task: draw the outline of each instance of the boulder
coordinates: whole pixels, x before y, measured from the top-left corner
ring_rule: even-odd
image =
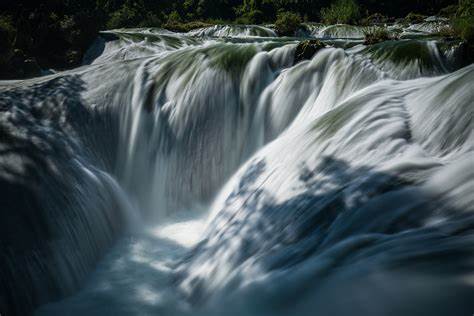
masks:
[[[303,60],[307,60],[312,59],[312,58],[317,52],[326,47],[326,46],[322,41],[318,40],[314,39],[316,40],[306,40],[299,43],[296,49],[295,53],[294,62],[295,64]]]

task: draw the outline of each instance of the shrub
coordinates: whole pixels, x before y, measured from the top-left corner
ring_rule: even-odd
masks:
[[[455,16],[458,9],[458,6],[456,5],[450,5],[448,6],[443,8],[439,11],[438,16],[449,18],[453,17]]]
[[[450,25],[446,25],[446,26],[441,27],[436,35],[437,35],[444,38],[451,39],[458,38],[459,36],[454,29],[454,27]]]
[[[375,44],[389,40],[392,40],[393,38],[387,29],[383,27],[376,27],[374,28],[367,28],[364,32],[365,39],[364,44],[367,45],[371,45]]]
[[[324,43],[319,40],[306,40],[299,43],[296,48],[294,56],[294,64],[295,64],[303,60],[309,60],[318,52],[327,46]]]
[[[451,21],[450,25],[444,27],[439,30],[438,35],[443,37],[452,39],[457,38],[463,40],[469,46],[474,46],[474,0],[460,0],[459,5],[454,8],[450,7],[445,8],[444,12],[449,12],[450,17]]]
[[[451,20],[452,27],[452,31],[455,35],[457,37],[461,39],[465,42],[472,48],[474,45],[474,0],[460,0],[458,8],[455,17]]]
[[[6,63],[9,60],[13,53],[13,44],[15,37],[16,31],[13,25],[11,18],[8,16],[0,16],[0,64]]]
[[[151,13],[147,13],[144,19],[139,25],[141,27],[158,27],[162,25],[163,24],[162,19],[162,18],[150,12]]]
[[[167,24],[168,23],[181,23],[182,21],[181,17],[177,11],[172,11],[168,16]]]
[[[472,17],[467,17],[459,18],[455,19],[453,23],[453,29],[455,34],[460,38],[467,43],[472,46],[474,46],[474,16],[470,16]]]
[[[459,3],[458,9],[456,15],[459,18],[473,18],[474,16],[474,0],[460,0]]]
[[[388,17],[383,15],[379,13],[375,13],[363,19],[361,22],[362,25],[366,25],[366,26],[378,24],[383,24],[388,23],[389,20]]]
[[[207,27],[214,25],[205,22],[195,21],[194,22],[182,23],[167,23],[163,25],[163,27],[169,30],[176,32],[188,32],[192,30]]]
[[[262,11],[258,10],[254,10],[245,13],[241,16],[239,17],[234,21],[238,24],[260,24],[262,23],[264,19],[264,15]]]
[[[404,22],[407,24],[418,24],[424,22],[427,17],[427,16],[411,12],[405,17]]]
[[[338,0],[327,8],[323,8],[320,14],[322,19],[324,23],[331,24],[349,24],[357,22],[360,16],[360,11],[359,6],[355,0]]]
[[[116,11],[112,13],[108,22],[107,23],[107,28],[112,29],[128,27],[137,27],[145,19],[145,15],[146,11],[141,4],[141,2],[137,2],[127,1]]]
[[[281,12],[277,14],[277,19],[275,23],[275,29],[279,36],[294,36],[300,27],[302,22],[300,16],[294,13],[290,12]]]

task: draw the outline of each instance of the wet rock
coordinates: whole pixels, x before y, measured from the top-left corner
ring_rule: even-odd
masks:
[[[297,47],[295,53],[294,62],[295,64],[303,60],[307,60],[312,59],[312,58],[317,52],[326,47],[324,43],[319,40],[307,40],[300,42]]]

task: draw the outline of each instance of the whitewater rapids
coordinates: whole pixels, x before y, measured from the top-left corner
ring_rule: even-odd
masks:
[[[297,38],[277,38],[271,29],[258,26],[218,26],[182,34],[156,29],[126,29],[105,32],[92,47],[81,68],[23,81],[0,81],[0,183],[2,202],[0,225],[0,312],[4,315],[338,315],[471,315],[474,309],[474,65],[463,65],[459,45],[432,38],[412,38],[365,47],[347,26],[315,27],[311,36],[323,38],[327,46],[310,59],[294,64]]]

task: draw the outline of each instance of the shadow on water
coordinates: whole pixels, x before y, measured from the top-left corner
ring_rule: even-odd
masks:
[[[86,167],[95,158],[80,139],[88,138],[95,139],[90,134],[98,136],[96,115],[85,107],[81,94],[85,89],[85,84],[79,76],[71,75],[51,79],[47,81],[34,83],[27,87],[24,82],[13,87],[0,89],[0,197],[1,201],[0,220],[0,312],[4,315],[28,315],[36,306],[74,291],[105,248],[111,244],[113,235],[117,232],[121,219],[113,213],[119,208],[114,199],[111,190],[98,183],[100,176],[91,176]],[[103,161],[95,161],[96,165],[106,165],[107,154]],[[90,140],[86,145],[94,144]]]
[[[472,287],[456,287],[455,281],[473,272],[474,220],[471,210],[458,210],[442,197],[423,189],[426,178],[385,173],[368,166],[357,166],[333,157],[322,157],[315,166],[299,165],[297,180],[287,198],[275,194],[286,180],[274,176],[290,166],[271,167],[265,159],[254,160],[238,181],[200,243],[186,254],[184,248],[166,239],[143,236],[136,240],[130,238],[108,256],[106,265],[95,273],[105,275],[104,283],[86,289],[86,301],[70,299],[82,314],[89,313],[88,306],[99,314],[134,314],[158,312],[167,315],[175,314],[175,310],[163,307],[162,293],[180,296],[180,285],[187,283],[191,290],[183,296],[197,308],[220,297],[231,306],[237,306],[235,315],[311,314],[314,310],[323,315],[348,315],[381,315],[380,305],[385,315],[397,310],[403,315],[413,315],[421,310],[430,315],[471,312],[473,305],[465,299],[472,294]],[[35,307],[75,292],[122,226],[114,196],[94,168],[113,169],[115,153],[113,116],[103,114],[107,109],[88,109],[82,97],[86,85],[79,76],[64,76],[31,85],[2,90],[0,98],[0,196],[2,203],[0,215],[0,313],[7,315],[29,315]],[[402,275],[396,283],[390,276],[369,286],[365,279],[380,271]],[[446,293],[424,291],[429,287],[443,287],[445,278],[454,284],[449,290],[461,289],[456,297]],[[430,281],[418,288],[402,278],[430,276]],[[388,290],[397,296],[397,300],[377,296],[377,289]],[[368,289],[374,300],[358,298],[361,289]],[[101,287],[118,287],[104,295]],[[109,272],[117,278],[116,283],[108,282]],[[336,306],[342,295],[346,306]],[[174,280],[169,270],[175,269],[178,275]],[[166,291],[160,288],[162,284],[171,285]],[[237,295],[249,295],[241,301]],[[162,256],[170,260],[163,265]]]
[[[403,175],[392,175],[367,166],[354,167],[344,161],[331,157],[324,157],[313,170],[306,165],[300,167],[299,182],[295,189],[300,193],[282,201],[265,188],[273,174],[264,160],[256,160],[250,165],[226,200],[223,207],[211,224],[205,239],[181,262],[182,272],[177,282],[191,286],[189,299],[196,307],[211,302],[217,311],[228,303],[236,308],[235,316],[243,313],[258,315],[283,315],[295,312],[304,315],[317,311],[322,315],[344,315],[351,311],[356,315],[394,315],[399,312],[405,315],[417,315],[422,310],[434,315],[443,315],[450,311],[460,314],[472,311],[474,305],[466,299],[474,294],[474,288],[468,284],[468,276],[472,277],[474,216],[468,212],[450,207],[443,196],[431,195],[422,189],[423,181],[417,182]],[[228,271],[224,281],[216,286],[212,276],[218,274],[220,269]],[[455,298],[448,292],[431,290],[438,286],[459,291]],[[192,271],[202,264],[210,266],[203,275]],[[372,298],[359,294],[357,288],[365,289]],[[373,280],[376,273],[380,273],[385,277]],[[347,303],[343,306],[337,306],[340,299]],[[259,271],[258,275],[247,274],[253,270]],[[339,289],[345,297],[338,296]]]

